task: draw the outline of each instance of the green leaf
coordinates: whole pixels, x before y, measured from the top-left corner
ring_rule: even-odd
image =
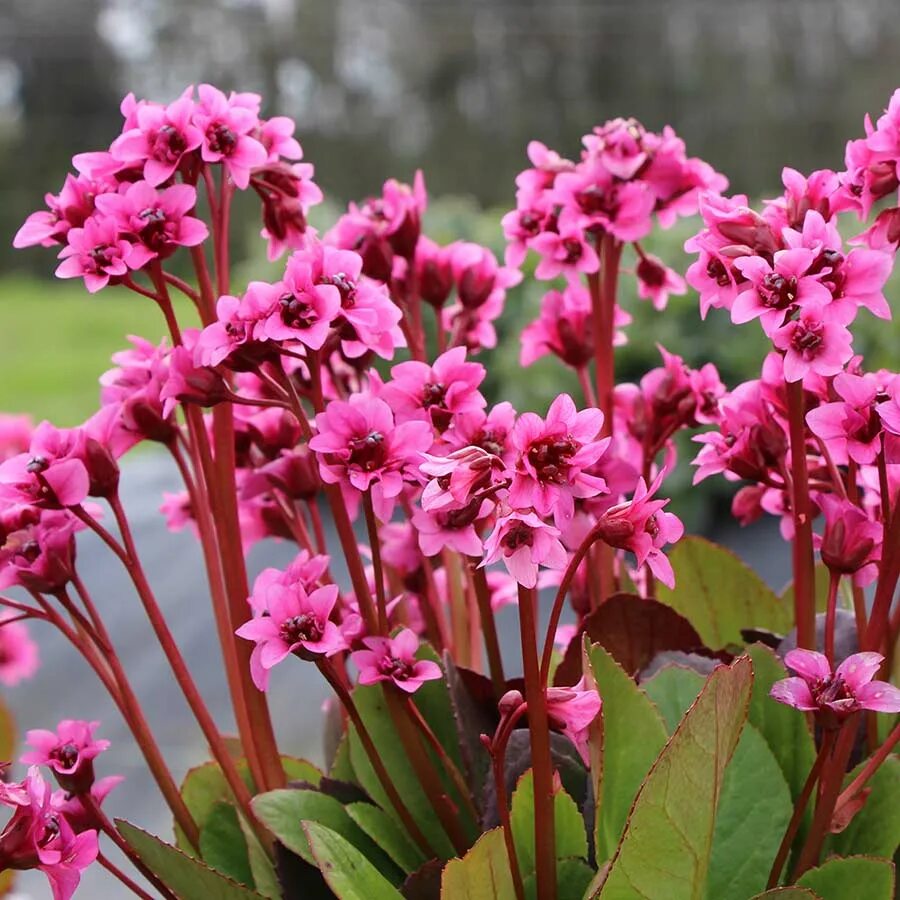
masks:
[[[329,887],[340,900],[402,900],[402,896],[361,851],[338,833],[323,825],[313,822],[303,822],[303,829],[316,864],[324,877]]]
[[[772,900],[822,900],[819,896],[809,889],[791,886],[776,888],[756,895],[750,900],[764,900],[764,898],[772,898]]]
[[[520,778],[512,797],[510,818],[517,855],[523,877],[535,870],[535,830],[533,773],[531,769]],[[556,850],[557,859],[574,858],[586,858],[588,851],[584,820],[574,800],[561,788],[554,796],[554,815]]]
[[[395,879],[399,879],[399,872],[387,856],[350,817],[341,803],[333,797],[315,790],[297,789],[279,789],[253,797],[252,804],[254,812],[265,826],[290,850],[310,863],[315,863],[301,822],[310,821],[326,826],[357,847],[381,871]]]
[[[713,649],[721,649],[730,644],[743,645],[741,628],[756,627],[783,633],[791,627],[791,611],[758,576],[733,553],[702,538],[690,536],[678,542],[669,555],[676,576],[676,587],[672,589],[660,584],[657,588],[657,599],[675,609],[688,619],[698,632],[706,645]]]
[[[751,661],[745,655],[731,665],[715,668],[697,699],[656,760],[638,794],[627,822],[624,835],[596,897],[606,900],[634,900],[638,898],[676,900],[696,900],[703,892],[711,852],[715,814],[726,768],[736,746],[747,715],[752,683]]]
[[[238,882],[251,887],[256,887],[250,866],[246,841],[240,825],[235,807],[227,801],[220,801],[215,804],[206,820],[200,835],[200,849],[203,860],[213,868]]]
[[[637,792],[667,738],[667,733],[661,717],[650,700],[604,648],[596,644],[589,649],[588,656],[593,675],[603,700],[602,715],[602,774],[597,802],[596,843],[598,860],[609,859],[618,843]]]
[[[841,856],[864,854],[879,857],[892,858],[900,845],[900,758],[890,755],[881,765],[866,784],[872,789],[864,806],[854,817],[843,832],[831,836],[829,850]],[[859,773],[865,763],[861,764],[847,776],[847,784]]]
[[[819,867],[808,871],[798,880],[797,885],[809,888],[814,891],[824,900],[894,900],[895,872],[893,863],[887,859],[858,856],[847,858],[837,858],[829,860]]]
[[[683,665],[672,664],[666,666],[650,678],[641,682],[641,687],[654,703],[666,722],[667,730],[670,734],[674,731],[686,711],[695,700],[705,682],[705,677],[695,670]]]
[[[147,865],[180,900],[258,900],[261,895],[237,883],[147,832],[121,819],[116,819],[116,827],[127,842]]]
[[[746,649],[753,663],[754,679],[748,720],[761,734],[776,758],[791,792],[792,799],[797,800],[817,755],[806,717],[791,707],[773,700],[769,695],[772,685],[789,674],[781,662],[769,648],[761,644],[755,644]]]
[[[455,854],[453,846],[436,816],[433,808],[409,762],[388,710],[381,685],[358,686],[353,694],[358,710],[387,771],[408,809],[432,848],[443,859],[451,859]],[[372,799],[399,823],[399,818],[371,764],[355,729],[350,727],[350,756],[353,769],[361,785]],[[453,726],[452,714],[448,723]]]
[[[726,769],[717,809],[712,850],[706,884],[706,900],[741,900],[765,888],[770,871],[793,810],[791,795],[778,763],[766,742],[755,728],[748,724],[744,728],[731,761]]]
[[[358,784],[358,780],[350,759],[349,735],[345,732],[338,745],[329,773],[329,777],[335,780],[346,782],[352,784]]]
[[[347,814],[374,842],[378,844],[405,873],[412,873],[427,861],[425,856],[394,819],[379,807],[365,802],[356,802],[345,807]]]
[[[515,895],[502,828],[495,828],[483,834],[462,859],[451,859],[444,869],[441,886],[441,900],[511,900]]]
[[[282,894],[276,870],[265,849],[252,827],[245,817],[238,813],[238,820],[247,844],[249,865],[252,873],[256,891],[269,900],[281,900]]]
[[[228,801],[234,804],[234,796],[218,764],[211,761],[188,770],[181,787],[181,794],[198,827],[202,831],[212,810],[219,801]],[[323,774],[309,762],[294,757],[282,756],[282,763],[288,778],[295,781],[304,781],[318,786]],[[240,759],[236,764],[243,781],[252,791],[252,781],[246,759]],[[176,822],[175,829],[176,845],[185,852],[191,853],[191,847],[184,834]]]
[[[814,579],[815,589],[814,593],[817,613],[826,611],[830,576],[827,566],[820,562],[815,565]],[[788,610],[793,610],[794,598],[793,580],[781,592],[780,599]]]
[[[561,900],[566,900],[579,898],[583,897],[595,873],[582,859],[564,859],[557,862],[557,897]],[[526,900],[537,900],[537,890],[536,875],[533,873],[523,878],[523,884]]]

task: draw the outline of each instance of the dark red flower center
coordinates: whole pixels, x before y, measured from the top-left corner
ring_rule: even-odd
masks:
[[[286,293],[279,298],[281,319],[290,328],[306,329],[312,326],[316,321],[318,317],[312,306],[302,298],[290,293]]]
[[[502,546],[511,553],[524,546],[532,546],[533,542],[533,529],[526,524],[520,521],[516,521],[510,527],[501,540]]]
[[[395,657],[385,656],[379,660],[378,667],[380,672],[396,680],[406,680],[413,676],[414,662],[405,661]]]
[[[323,627],[313,614],[305,613],[286,620],[281,624],[279,634],[282,639],[290,645],[302,642],[315,642],[321,639],[323,632]]]
[[[732,282],[727,269],[720,259],[713,257],[708,261],[706,271],[708,276],[714,280],[721,287],[727,287]]]
[[[206,136],[209,148],[213,152],[228,156],[234,152],[237,146],[238,138],[234,131],[223,123],[219,122],[212,125],[207,129]]]
[[[763,279],[758,291],[761,300],[764,305],[773,309],[783,309],[789,306],[795,301],[797,293],[797,279],[793,277],[787,278],[777,273],[769,273]]]
[[[78,763],[79,752],[78,748],[71,742],[68,742],[53,749],[49,754],[50,758],[59,762],[64,769],[72,769]]]
[[[387,458],[387,451],[384,441],[384,437],[379,431],[373,431],[364,436],[351,439],[349,444],[350,450],[349,462],[365,471],[370,472],[383,466]]]
[[[177,129],[170,125],[164,125],[153,138],[150,153],[153,159],[161,162],[174,163],[179,159],[187,147],[183,136]]]
[[[583,246],[581,242],[574,238],[567,238],[562,241],[562,245],[566,255],[564,261],[570,264],[576,263],[583,256]]]
[[[822,323],[799,323],[791,337],[791,345],[793,349],[805,356],[815,355],[822,346],[824,326]]]
[[[337,273],[331,276],[322,276],[317,282],[317,284],[327,284],[335,286],[339,291],[342,308],[350,308],[354,306],[356,297],[356,285],[345,273]]]
[[[532,443],[527,452],[527,459],[536,472],[538,480],[544,483],[551,483],[560,484],[566,482],[571,457],[577,452],[578,446],[570,437],[563,438],[548,438]]]

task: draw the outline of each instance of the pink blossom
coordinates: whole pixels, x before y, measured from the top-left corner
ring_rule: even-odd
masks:
[[[461,554],[476,557],[481,556],[483,548],[481,540],[474,526],[475,522],[486,517],[494,507],[490,501],[475,498],[463,504],[454,504],[448,507],[425,509],[416,509],[413,514],[412,523],[417,532],[419,545],[423,553],[429,557],[437,556],[445,548],[454,550]]]
[[[631,501],[614,506],[603,516],[601,537],[609,546],[634,552],[638,568],[646,563],[655,577],[670,588],[674,587],[674,572],[668,559],[660,549],[667,544],[677,542],[684,533],[683,525],[676,515],[663,511],[669,500],[652,499],[662,484],[665,472],[660,472],[648,489],[643,478],[639,480]]]
[[[814,301],[808,301],[796,317],[772,332],[770,336],[775,346],[785,352],[784,365],[784,376],[787,381],[794,382],[801,380],[809,373],[825,376],[836,375],[852,357],[852,335],[846,328],[855,314],[855,309],[835,304],[824,306]]]
[[[433,511],[468,503],[476,493],[482,492],[494,486],[495,477],[502,477],[505,472],[505,466],[501,458],[479,446],[469,445],[458,450],[452,451],[446,456],[436,456],[425,452],[419,468],[422,473],[431,477],[423,492],[421,502],[424,510]]]
[[[257,112],[241,103],[240,98],[233,95],[227,98],[222,92],[208,84],[201,84],[198,89],[199,99],[192,116],[192,122],[202,132],[201,155],[206,163],[222,163],[236,186],[240,189],[246,189],[249,183],[251,170],[263,166],[269,157],[264,146],[249,134],[259,127]]]
[[[506,289],[518,284],[522,279],[522,273],[497,264],[497,259],[492,252],[485,247],[465,241],[458,241],[449,247],[450,257],[450,265],[456,285],[456,292],[460,302],[466,310],[475,310],[494,299],[503,299],[506,295]]]
[[[590,765],[588,738],[589,727],[600,713],[602,706],[602,700],[596,689],[588,686],[586,678],[582,677],[580,681],[571,687],[556,687],[548,688],[546,694],[548,716],[551,726],[559,730],[572,741],[586,765]]]
[[[833,673],[827,658],[823,654],[810,650],[796,649],[787,652],[784,662],[798,675],[776,682],[771,688],[770,695],[776,700],[804,711],[815,711],[825,716],[826,720],[840,720],[859,710],[894,713],[900,712],[900,689],[886,682],[873,680],[885,658],[881,654],[870,652],[857,653],[847,657]]]
[[[0,462],[27,450],[30,444],[34,427],[30,416],[0,413]]]
[[[323,196],[321,189],[313,182],[314,167],[307,163],[288,164],[280,162],[269,164],[255,173],[251,185],[263,202],[262,212],[264,225],[260,235],[268,241],[267,256],[270,261],[277,260],[286,249],[302,249],[309,232],[307,218],[310,208],[322,202]]]
[[[535,271],[536,279],[551,280],[561,275],[571,276],[586,273],[594,273],[599,270],[600,262],[597,253],[582,231],[571,226],[563,232],[543,232],[531,241],[530,246],[542,257]]]
[[[277,116],[260,122],[257,138],[267,150],[269,155],[269,162],[277,162],[281,157],[291,160],[299,160],[304,156],[301,146],[294,136],[296,125],[293,119],[285,116]]]
[[[821,404],[807,414],[807,423],[814,434],[826,442],[830,454],[838,465],[847,465],[849,458],[862,465],[869,465],[875,462],[880,449],[881,421],[876,411],[875,401],[881,390],[878,378],[874,374],[856,375],[842,371],[834,379],[832,386],[840,401]]]
[[[819,214],[825,221],[829,221],[833,215],[832,202],[840,187],[840,178],[833,170],[820,170],[812,172],[808,177],[790,167],[785,167],[782,171],[782,182],[785,188],[783,196],[773,201],[768,201],[764,215],[777,230],[784,227],[797,228],[802,226],[807,213],[812,210]]]
[[[564,569],[569,559],[559,537],[559,530],[543,522],[535,513],[514,511],[499,518],[493,531],[485,540],[484,546],[485,554],[483,565],[487,565],[502,559],[507,570],[518,583],[527,588],[533,588],[537,583],[538,567],[542,565],[554,569]]]
[[[51,805],[51,793],[38,768],[31,766],[23,783],[0,786],[0,803],[14,809],[13,816],[0,834],[0,869],[28,870],[37,868],[47,876],[55,900],[70,900],[78,886],[82,871],[96,859],[99,850],[97,833],[94,829],[76,834],[64,816],[59,815]]]
[[[31,679],[39,667],[39,653],[38,646],[31,638],[27,625],[20,621],[8,621],[18,614],[13,611],[0,612],[0,682],[7,687],[13,687],[23,680]],[[3,579],[2,572],[4,552],[4,547],[0,544],[0,583]]]
[[[606,490],[604,479],[588,474],[588,470],[603,455],[609,444],[609,439],[598,439],[603,422],[603,413],[596,409],[577,410],[570,396],[562,393],[550,406],[546,420],[531,412],[520,415],[513,432],[513,444],[518,452],[509,498],[510,505],[518,510],[532,507],[541,516],[553,514],[558,527],[570,520],[574,511],[574,499],[596,496]]]
[[[26,735],[26,741],[32,749],[21,756],[21,763],[47,766],[53,771],[60,786],[71,793],[80,794],[88,791],[94,780],[93,760],[110,747],[109,740],[96,740],[93,733],[100,723],[77,720],[64,720],[59,723],[55,732],[46,730],[29,730]]]
[[[649,156],[645,142],[647,135],[642,125],[635,119],[616,118],[594,128],[592,134],[585,136],[583,142],[589,153],[599,158],[603,165],[613,176],[624,181],[631,180],[648,160]]]
[[[509,402],[504,401],[495,405],[486,411],[482,409],[456,415],[450,428],[442,435],[442,439],[451,449],[460,450],[474,446],[502,460],[507,465],[514,460],[514,449],[511,444],[511,436],[516,420],[516,411]]]
[[[96,195],[115,189],[114,183],[98,183],[86,176],[68,174],[59,195],[45,194],[45,200],[48,210],[31,213],[15,235],[12,245],[17,249],[38,245],[49,247],[59,243],[65,244],[67,235],[72,228],[81,227],[94,212]]]
[[[42,593],[54,593],[66,585],[72,578],[75,559],[74,533],[84,526],[68,512],[56,510],[41,510],[25,506],[17,506],[0,515],[0,588],[18,585]]]
[[[817,495],[816,502],[824,514],[825,524],[822,535],[813,535],[824,562],[832,572],[853,576],[854,584],[864,587],[877,578],[878,570],[876,563],[880,560],[884,533],[883,525],[870,519],[862,509],[848,501],[829,494]]]
[[[298,581],[288,587],[273,583],[265,584],[262,597],[255,590],[250,602],[258,614],[236,630],[236,635],[256,642],[250,661],[252,679],[259,690],[265,691],[268,687],[269,671],[293,652],[308,658],[332,655],[346,648],[346,643],[337,624],[331,618],[338,599],[338,586],[331,584],[308,592]]]
[[[436,662],[426,659],[417,659],[416,655],[419,647],[419,640],[412,630],[404,627],[393,637],[369,637],[362,639],[366,649],[352,653],[350,657],[359,670],[359,684],[369,685],[384,681],[390,681],[399,689],[411,694],[418,690],[424,682],[441,678],[442,674],[440,667]]]
[[[64,816],[66,820],[76,835],[97,827],[96,815],[86,809],[79,796],[61,789],[51,794],[51,807],[58,813]],[[90,790],[90,797],[97,805],[101,805],[112,790],[124,781],[125,777],[121,775],[112,775],[95,781]]]
[[[178,246],[194,247],[203,242],[208,237],[208,227],[201,220],[188,214],[196,205],[196,189],[189,185],[177,184],[158,192],[148,181],[140,181],[129,185],[119,193],[108,193],[97,198],[97,209],[115,222],[120,234],[132,235],[136,241],[127,264],[134,269],[140,268],[153,258],[164,259],[173,253]]]
[[[431,427],[427,423],[415,420],[395,424],[392,408],[383,400],[369,395],[355,394],[346,401],[332,401],[316,419],[318,434],[310,440],[309,447],[317,453],[321,478],[328,484],[339,484],[351,493],[372,490],[372,498],[375,509],[382,521],[388,521],[396,500],[403,488],[405,478],[415,472],[423,452],[429,450],[433,442]]]
[[[877,404],[875,408],[884,429],[886,460],[890,465],[900,463],[900,377],[893,377],[887,383],[885,392],[887,399]]]
[[[422,420],[429,422],[439,431],[445,431],[450,425],[454,416],[474,412],[483,408],[486,402],[478,389],[486,374],[484,365],[466,361],[466,348],[456,347],[440,355],[432,365],[416,361],[402,362],[391,369],[391,379],[378,392],[393,408],[399,421]]]
[[[593,333],[590,295],[586,287],[578,281],[570,281],[563,291],[551,290],[542,297],[540,317],[525,327],[521,335],[520,365],[528,366],[548,353],[552,353],[572,368],[579,369],[587,365],[593,357]]]
[[[67,243],[58,256],[62,261],[56,269],[56,275],[61,278],[83,277],[87,290],[92,294],[111,284],[119,284],[127,274],[130,268],[139,268],[145,261],[139,254],[132,263],[133,245],[122,237],[113,218],[90,216],[81,227],[72,227],[66,235]]]
[[[133,125],[116,138],[109,149],[114,158],[128,165],[142,164],[144,180],[155,187],[170,179],[175,173],[185,156],[198,148],[203,140],[203,132],[190,121],[194,111],[193,88],[189,87],[177,100],[164,107],[155,103],[142,103],[135,109]]]
[[[660,310],[666,309],[669,295],[682,295],[687,293],[687,287],[683,279],[654,255],[643,253],[638,260],[635,271],[638,284],[638,296],[644,299],[650,299],[655,309]]]
[[[278,300],[271,285],[260,282],[251,282],[247,292],[251,300],[245,300],[229,295],[220,296],[216,305],[217,321],[205,327],[200,334],[194,347],[194,360],[197,366],[217,366],[246,345],[251,344],[256,325],[265,317],[265,312]],[[255,292],[263,296],[254,303]]]

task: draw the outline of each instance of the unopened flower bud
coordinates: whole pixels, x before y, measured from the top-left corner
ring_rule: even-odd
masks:
[[[516,690],[511,690],[506,692],[500,700],[498,706],[501,716],[505,718],[511,715],[524,703],[524,699],[520,691]]]

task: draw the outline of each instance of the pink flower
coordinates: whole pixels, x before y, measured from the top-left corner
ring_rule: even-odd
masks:
[[[637,263],[635,271],[638,282],[638,296],[644,299],[650,299],[655,309],[662,310],[666,308],[669,295],[682,295],[688,292],[684,279],[666,265],[655,255],[643,253]]]
[[[493,300],[498,300],[502,303],[507,288],[518,284],[522,277],[521,273],[513,269],[499,266],[493,253],[483,246],[469,242],[457,242],[449,247],[450,261],[459,301],[466,310],[475,310]]]
[[[243,299],[228,295],[219,296],[216,306],[217,321],[205,327],[197,339],[193,352],[195,365],[215,367],[233,355],[245,349],[250,353],[254,340],[254,333],[259,322],[265,318],[268,312],[276,303],[279,295],[272,285],[261,282],[251,282]]]
[[[45,194],[45,201],[49,209],[32,213],[18,231],[13,240],[13,246],[18,249],[38,245],[49,247],[59,243],[66,244],[66,237],[71,228],[82,227],[95,208],[95,196],[109,190],[115,190],[115,183],[99,183],[84,175],[75,176],[68,174],[59,195]]]
[[[167,258],[180,246],[193,247],[203,242],[208,237],[208,227],[201,220],[188,214],[196,205],[196,189],[189,185],[177,184],[158,192],[148,181],[140,181],[130,185],[121,192],[104,194],[97,198],[97,209],[114,221],[120,233],[133,235],[136,242],[128,259],[128,265],[134,269],[140,268],[153,258]]]
[[[234,95],[228,98],[219,90],[209,84],[201,84],[198,89],[199,100],[193,112],[192,123],[202,131],[201,156],[206,163],[222,163],[236,186],[240,189],[246,189],[249,183],[251,170],[263,166],[269,157],[264,145],[250,135],[259,125],[257,112],[241,103],[241,97]]]
[[[670,588],[674,587],[674,572],[668,559],[660,550],[664,545],[678,541],[684,533],[683,525],[676,515],[662,511],[670,500],[651,499],[657,492],[666,473],[661,471],[648,489],[643,478],[639,480],[631,501],[613,507],[603,516],[601,537],[610,546],[634,553],[638,568],[646,563],[655,577]]]
[[[316,419],[318,434],[310,440],[309,447],[317,453],[321,478],[327,483],[339,484],[352,495],[372,489],[372,497],[376,512],[383,521],[388,521],[396,500],[403,488],[405,478],[414,474],[423,453],[430,449],[433,442],[432,429],[427,423],[413,420],[396,424],[390,406],[383,400],[369,395],[354,394],[346,401],[332,401]]]
[[[194,111],[193,90],[191,86],[178,99],[166,106],[143,102],[135,109],[133,127],[128,127],[111,145],[110,152],[114,158],[130,166],[142,163],[144,179],[154,187],[166,182],[173,176],[185,157],[200,146],[203,140],[203,132],[190,121]]]
[[[28,870],[37,868],[47,876],[55,900],[70,900],[79,884],[81,872],[95,860],[99,850],[97,832],[92,830],[76,834],[66,819],[52,807],[50,790],[36,766],[31,766],[23,783],[0,786],[0,803],[14,809],[13,816],[0,834],[0,869]]]
[[[547,712],[551,726],[561,731],[572,741],[587,766],[590,764],[588,737],[588,729],[602,709],[602,700],[596,689],[589,688],[585,676],[575,686],[562,688],[556,687],[547,689]]]
[[[770,694],[775,700],[804,711],[815,711],[824,716],[827,721],[840,720],[859,710],[894,713],[900,712],[900,689],[886,682],[872,681],[885,657],[873,652],[857,653],[847,657],[833,673],[826,657],[822,654],[811,650],[795,649],[787,653],[784,662],[800,677],[790,677],[777,682],[771,687]]]
[[[0,683],[11,688],[21,681],[31,678],[39,668],[39,656],[38,645],[31,639],[28,628],[22,621],[8,621],[17,614],[13,611],[0,612]],[[0,569],[2,569],[4,548],[0,544]]]
[[[882,524],[871,520],[864,511],[854,504],[829,494],[817,495],[816,502],[824,514],[825,525],[823,534],[813,536],[824,562],[832,572],[853,576],[853,582],[862,588],[876,579],[879,571],[876,563],[880,560],[884,529]]]
[[[512,577],[525,588],[533,588],[537,583],[538,567],[542,565],[553,569],[564,569],[569,561],[566,552],[559,539],[560,533],[558,529],[544,523],[535,513],[514,511],[498,519],[493,532],[486,538],[484,543],[485,557],[482,565],[488,565],[501,559]]]
[[[845,466],[850,458],[862,466],[875,463],[880,447],[881,421],[876,411],[875,401],[881,390],[877,375],[856,375],[846,372],[842,372],[834,378],[832,385],[841,401],[821,404],[807,414],[807,423],[814,434],[827,443],[829,452],[837,464]]]
[[[801,309],[797,318],[789,321],[770,335],[775,346],[785,352],[784,363],[784,376],[787,381],[794,382],[801,380],[809,373],[825,376],[836,375],[852,357],[852,336],[846,327],[855,315],[855,308],[834,304],[824,306],[815,301],[809,301]]]
[[[285,116],[277,116],[261,122],[257,137],[269,153],[269,162],[277,162],[281,157],[292,160],[298,160],[302,158],[303,152],[299,142],[293,137],[296,126],[294,120]]]
[[[487,517],[494,505],[486,500],[474,499],[462,505],[457,504],[439,509],[416,509],[413,514],[412,523],[417,533],[419,545],[423,554],[429,557],[437,556],[445,548],[451,549],[465,555],[476,557],[481,556],[483,548],[482,542],[474,526],[475,521]]]
[[[777,228],[787,227],[797,228],[802,226],[807,213],[811,210],[816,211],[826,222],[833,217],[832,200],[840,187],[840,178],[833,170],[819,170],[812,173],[807,177],[793,168],[785,167],[782,171],[782,182],[785,188],[783,196],[773,201],[768,201],[764,215]]]
[[[63,816],[76,835],[96,828],[98,823],[94,814],[86,810],[81,798],[64,790],[58,790],[51,795],[51,806],[55,811]],[[90,789],[90,796],[97,805],[101,805],[112,790],[124,781],[125,777],[121,775],[114,775],[96,780]]]
[[[583,273],[593,273],[599,270],[600,262],[595,250],[582,231],[570,226],[566,231],[554,232],[543,232],[531,241],[530,246],[542,257],[535,271],[535,277],[544,280],[552,280],[560,275],[573,276]]]
[[[390,404],[396,413],[399,421],[422,420],[429,422],[439,431],[445,431],[450,425],[454,416],[474,412],[484,408],[486,401],[477,389],[486,375],[485,368],[480,364],[466,361],[466,348],[456,347],[440,355],[432,365],[416,361],[403,362],[391,369],[391,380],[380,389],[379,395]]]
[[[297,163],[290,165],[283,163],[271,163],[254,174],[252,186],[263,202],[262,212],[264,225],[260,235],[268,241],[267,256],[270,261],[277,260],[286,249],[303,249],[308,232],[307,216],[311,207],[322,202],[323,196],[321,189],[313,182],[314,167],[307,163]]]
[[[570,396],[563,393],[552,402],[545,421],[532,412],[520,415],[513,432],[513,445],[519,453],[509,494],[510,505],[518,510],[532,507],[541,516],[553,514],[558,528],[572,518],[575,498],[593,497],[607,489],[603,479],[589,474],[587,470],[599,460],[609,445],[609,439],[598,439],[603,422],[603,413],[596,409],[577,410]]]
[[[586,287],[577,281],[570,281],[562,291],[548,291],[541,301],[541,313],[538,319],[525,326],[522,332],[522,349],[518,358],[521,365],[528,366],[548,353],[552,353],[574,369],[584,368],[594,357],[593,323],[591,317],[591,298]]]
[[[75,552],[74,533],[84,526],[69,513],[55,510],[39,510],[32,507],[17,506],[5,513],[0,513],[0,588],[18,585],[42,593],[54,593],[69,583],[74,572]]]
[[[236,635],[256,642],[250,661],[251,673],[255,685],[262,691],[267,690],[270,670],[293,652],[305,658],[332,655],[346,648],[346,643],[339,627],[331,618],[338,599],[338,586],[331,584],[308,592],[297,582],[290,586],[273,583],[264,586],[264,592],[261,597],[254,587],[254,595],[249,601],[257,613],[255,617],[237,629]]]
[[[460,450],[474,446],[502,460],[508,465],[514,459],[514,450],[511,444],[511,436],[516,420],[516,412],[510,403],[504,401],[497,404],[487,411],[481,409],[468,413],[462,413],[455,416],[452,426],[442,435],[442,439],[451,449]]]
[[[420,660],[415,657],[420,643],[415,633],[407,628],[403,628],[393,637],[367,637],[362,640],[367,649],[353,652],[350,657],[359,670],[358,682],[362,685],[369,685],[384,681],[390,681],[399,689],[411,694],[418,690],[424,682],[441,678],[442,673],[439,665],[431,660]]]
[[[92,216],[86,220],[83,226],[71,228],[66,235],[67,243],[58,256],[62,261],[56,269],[56,275],[61,278],[83,277],[87,291],[94,293],[111,284],[119,284],[130,268],[139,268],[146,261],[138,255],[133,265],[131,258],[135,246],[121,236],[118,227],[112,218]]]
[[[30,444],[34,427],[30,416],[0,413],[0,462],[27,450]]]
[[[501,458],[479,446],[469,445],[442,457],[423,453],[424,460],[419,467],[422,473],[431,477],[422,494],[422,506],[427,512],[467,504],[476,494],[492,487],[495,477],[505,475],[505,466]]]
[[[33,748],[21,757],[21,763],[47,766],[53,771],[60,786],[71,793],[80,794],[88,791],[94,781],[93,759],[109,748],[110,742],[106,740],[95,740],[93,733],[100,723],[77,720],[64,720],[59,723],[55,732],[44,730],[29,730],[26,735],[26,742]]]

